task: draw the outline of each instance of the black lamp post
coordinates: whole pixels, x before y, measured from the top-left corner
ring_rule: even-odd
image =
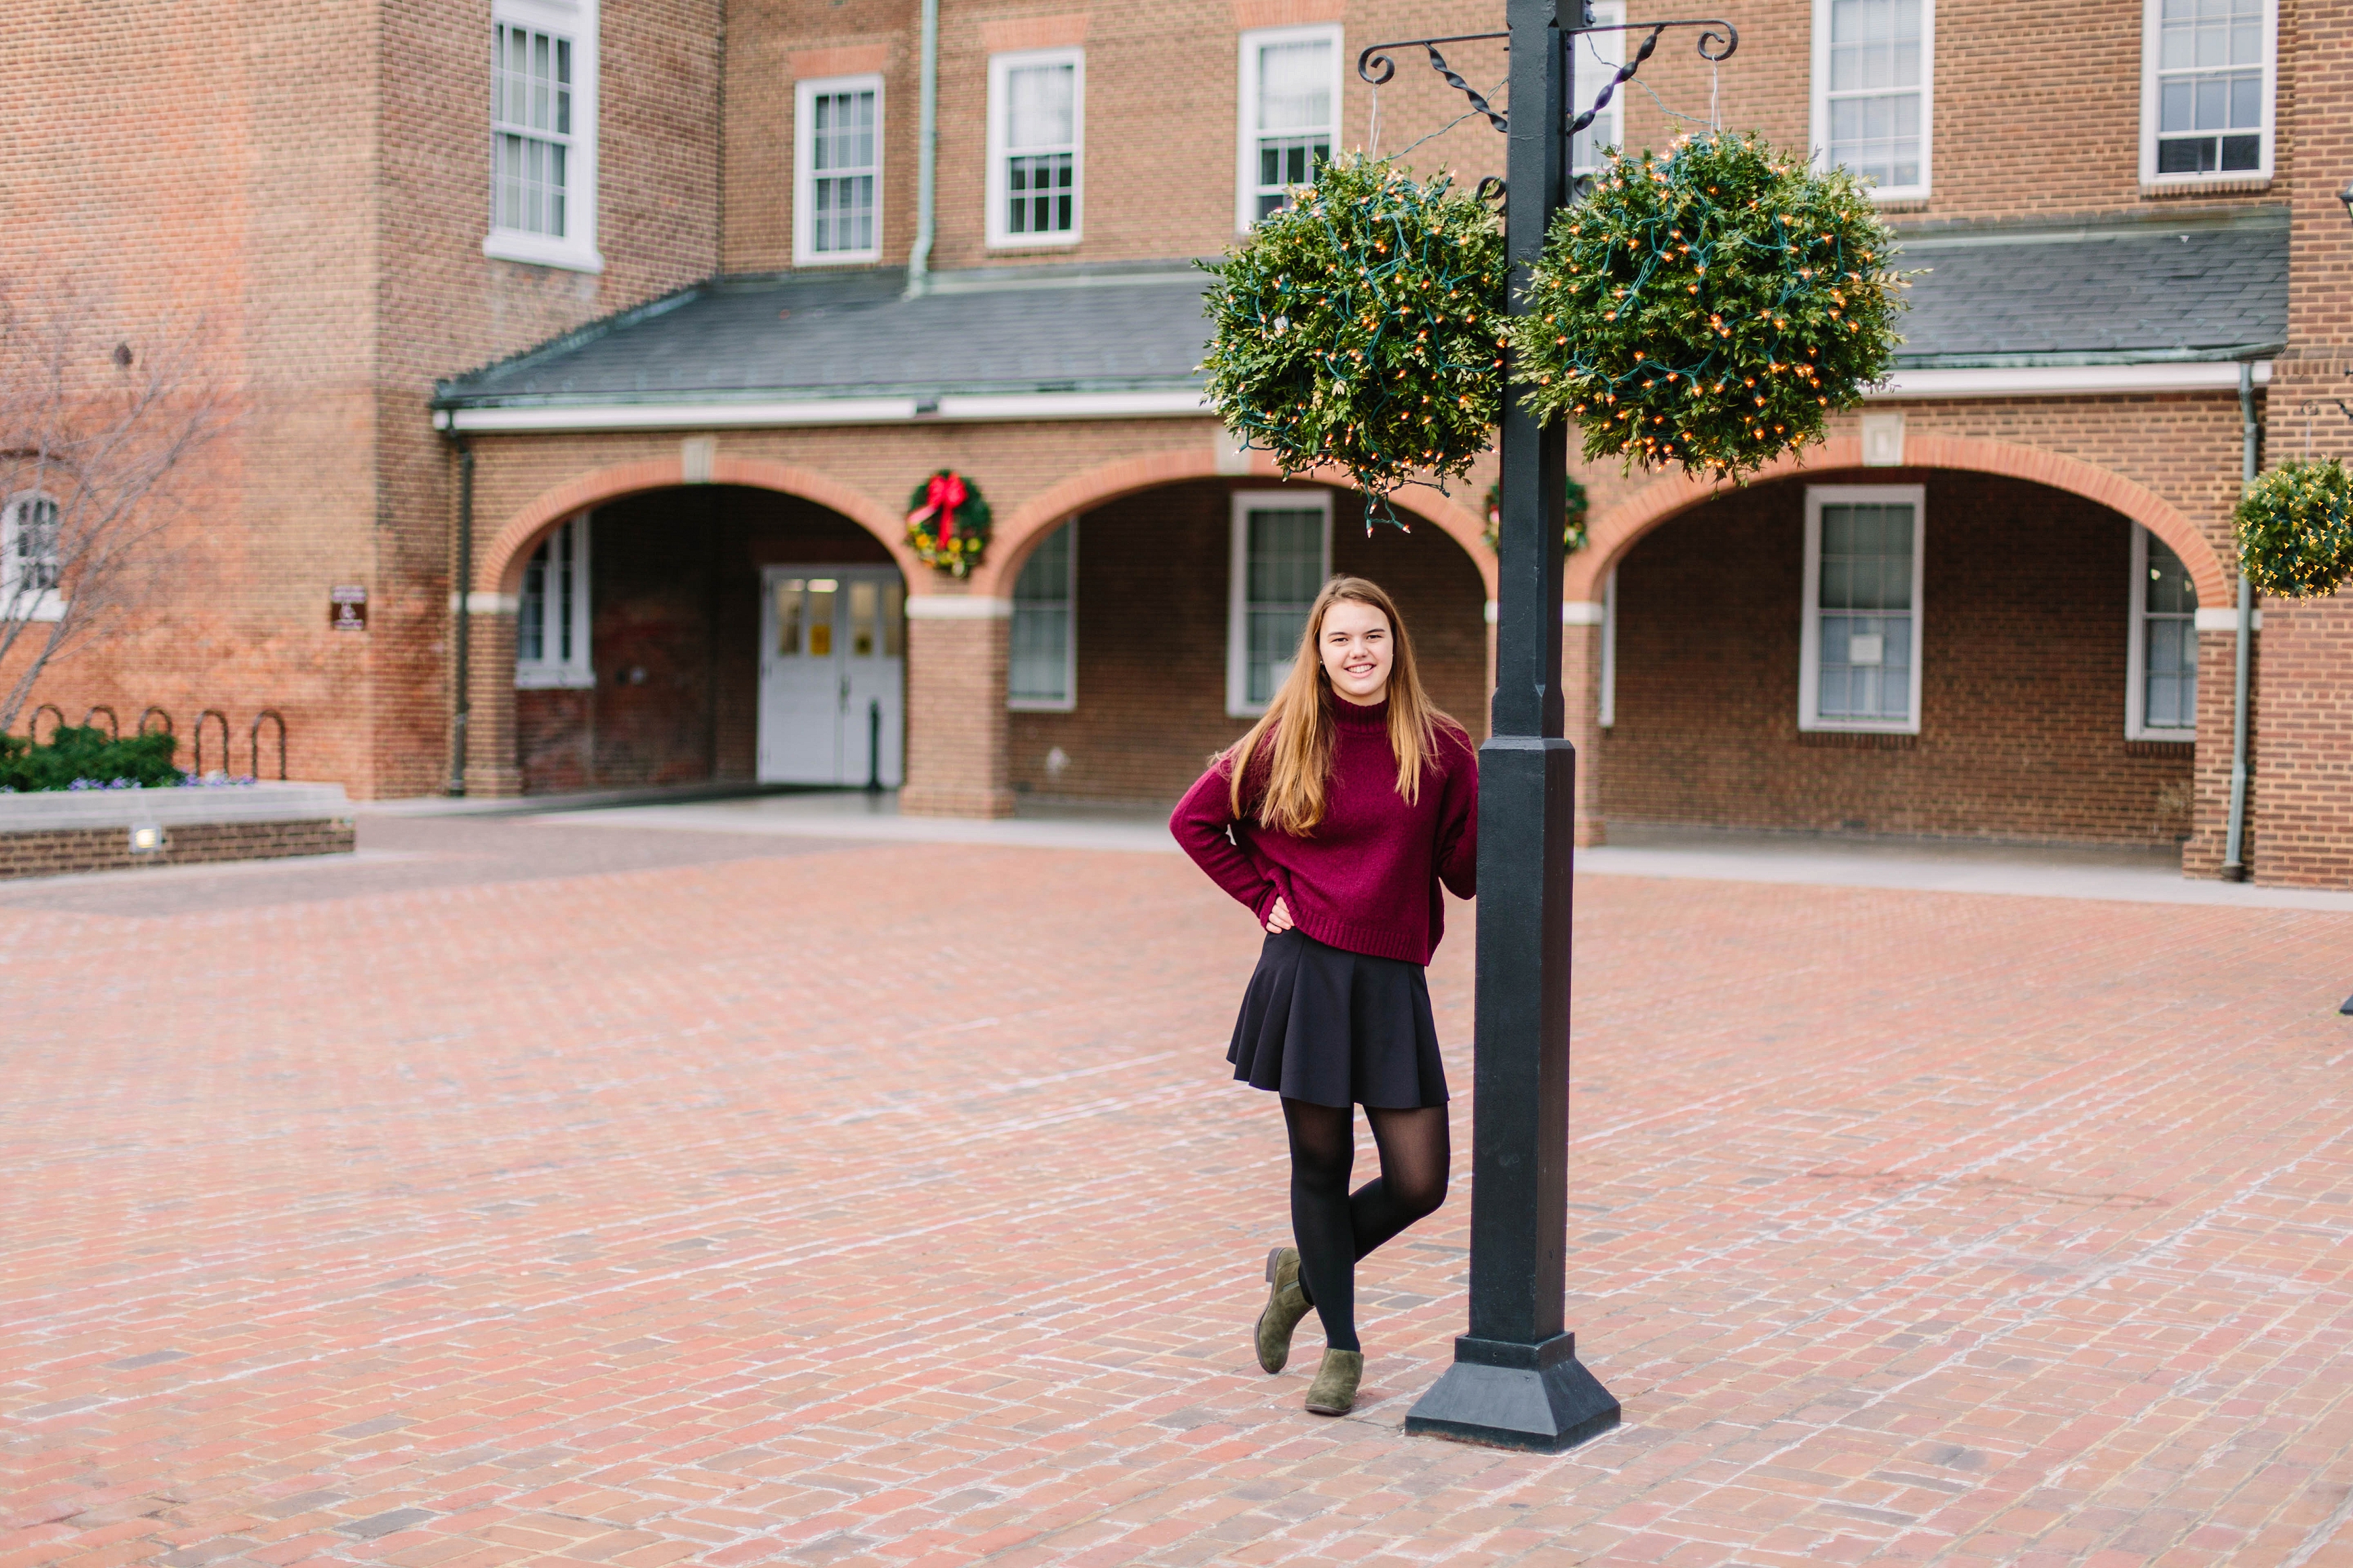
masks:
[[[1457,1338],[1454,1364],[1409,1413],[1406,1430],[1526,1449],[1558,1451],[1616,1425],[1619,1403],[1578,1361],[1564,1321],[1574,748],[1564,737],[1561,620],[1567,429],[1542,426],[1516,395],[1508,399],[1501,427],[1499,593],[1492,737],[1482,748],[1469,1332]],[[1372,47],[1359,55],[1359,77],[1377,86],[1394,74],[1385,50],[1416,47],[1507,136],[1505,235],[1514,314],[1553,216],[1568,197],[1571,141],[1650,56],[1668,26],[1701,26],[1700,52],[1713,61],[1731,55],[1738,38],[1729,23],[1671,21],[1593,29],[1584,0],[1506,0],[1507,33],[1472,36],[1510,40],[1509,116],[1495,113],[1448,68],[1432,39]],[[1572,116],[1575,37],[1588,29],[1649,34],[1587,112]]]

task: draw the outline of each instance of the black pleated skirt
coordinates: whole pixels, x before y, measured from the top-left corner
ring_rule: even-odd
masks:
[[[1449,1099],[1424,969],[1411,963],[1354,953],[1318,942],[1295,930],[1268,935],[1238,1016],[1228,1058],[1237,1080],[1312,1103],[1342,1108],[1358,1104],[1383,1110],[1443,1106]]]

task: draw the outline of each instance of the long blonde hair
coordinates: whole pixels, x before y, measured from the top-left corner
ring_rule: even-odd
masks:
[[[1237,819],[1245,816],[1245,795],[1256,795],[1254,818],[1260,825],[1299,837],[1309,833],[1324,819],[1335,743],[1333,698],[1320,653],[1321,628],[1332,605],[1345,601],[1366,604],[1387,617],[1394,653],[1387,690],[1388,735],[1398,765],[1397,792],[1409,805],[1417,803],[1423,773],[1438,763],[1440,725],[1460,735],[1463,727],[1431,703],[1419,672],[1410,640],[1391,595],[1368,579],[1342,575],[1328,580],[1313,604],[1288,677],[1255,725],[1221,756],[1230,778],[1230,809]]]

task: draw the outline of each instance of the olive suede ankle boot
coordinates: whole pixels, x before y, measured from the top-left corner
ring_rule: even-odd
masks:
[[[1309,1413],[1328,1416],[1345,1415],[1352,1410],[1360,1381],[1364,1359],[1361,1352],[1328,1348],[1305,1398],[1304,1406]]]
[[[1299,1281],[1300,1258],[1295,1248],[1277,1247],[1268,1254],[1265,1275],[1270,1286],[1270,1295],[1255,1328],[1255,1349],[1259,1365],[1270,1375],[1281,1372],[1287,1362],[1294,1329],[1311,1308]]]

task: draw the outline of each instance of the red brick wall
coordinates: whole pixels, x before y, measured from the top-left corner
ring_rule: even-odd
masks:
[[[1764,484],[1668,523],[1635,545],[1619,570],[1615,724],[1597,749],[1601,810],[1610,821],[2172,845],[2189,831],[2190,748],[2128,746],[2124,737],[2129,526],[2119,515],[2059,490],[1995,477],[1883,468],[1871,482],[1926,482],[1922,732],[1912,738],[1799,735],[1797,724],[1805,480]],[[2227,689],[2201,691],[2201,704],[2227,703]]]
[[[1050,797],[1169,803],[1201,773],[1210,754],[1240,737],[1250,722],[1225,714],[1231,493],[1238,488],[1264,489],[1264,484],[1199,481],[1147,491],[1089,511],[1081,521],[1078,561],[1076,707],[1070,712],[1016,711],[1010,715],[1011,777],[1015,790]],[[1428,525],[1408,533],[1382,525],[1366,536],[1357,497],[1338,490],[1332,493],[1334,571],[1369,577],[1396,596],[1433,699],[1478,735],[1485,733],[1484,594],[1477,568],[1448,537]],[[1070,761],[1057,776],[1046,758],[1058,747]]]
[[[755,772],[761,574],[765,565],[798,563],[891,563],[887,552],[856,524],[797,498],[737,487],[697,486],[646,493],[598,509],[591,522],[591,662],[597,684],[589,689],[529,689],[515,691],[515,761],[526,793],[753,778]]]

